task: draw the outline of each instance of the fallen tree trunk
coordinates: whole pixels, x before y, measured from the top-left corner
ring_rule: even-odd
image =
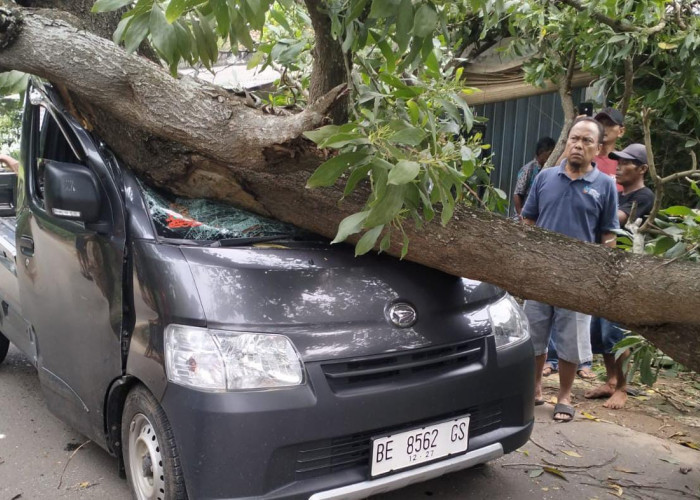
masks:
[[[66,90],[77,112],[136,173],[176,193],[223,200],[333,238],[342,218],[360,210],[368,192],[362,188],[339,204],[343,191],[337,188],[310,190],[304,188],[309,175],[323,159],[323,153],[301,137],[302,132],[318,126],[343,88],[334,89],[301,114],[277,117],[246,106],[245,100],[215,87],[190,80],[175,80],[151,61],[127,53],[110,42],[34,12],[24,11],[22,23],[14,12],[0,19],[0,67],[28,72],[48,79]],[[672,262],[615,251],[519,224],[489,213],[461,205],[447,228],[433,222],[420,229],[406,227],[411,243],[407,259],[453,274],[492,282],[520,296],[609,318],[634,328],[675,359],[691,368],[700,369],[700,265],[686,262]],[[400,255],[400,242],[394,241],[388,253]]]

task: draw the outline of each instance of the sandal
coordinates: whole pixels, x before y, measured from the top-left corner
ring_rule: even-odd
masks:
[[[554,406],[553,419],[555,421],[565,423],[573,420],[575,413],[575,409],[570,405],[562,403],[558,403]],[[563,414],[568,416],[568,418],[557,417],[557,414]]]
[[[583,368],[576,371],[577,375],[581,378],[585,380],[589,380],[596,379],[597,375],[592,371],[588,368]]]
[[[542,373],[543,376],[546,377],[559,372],[553,366],[548,363],[546,363],[543,368]]]

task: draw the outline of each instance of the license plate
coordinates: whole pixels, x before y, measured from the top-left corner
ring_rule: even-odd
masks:
[[[371,469],[371,476],[375,476],[409,467],[466,451],[468,444],[469,415],[447,421],[373,439]]]

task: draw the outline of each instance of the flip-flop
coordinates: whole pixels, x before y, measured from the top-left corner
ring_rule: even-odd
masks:
[[[575,409],[570,405],[562,403],[558,403],[554,406],[553,419],[555,421],[564,423],[572,421],[574,418],[575,413]],[[557,417],[556,414],[564,414],[569,416],[569,418],[565,418]]]
[[[576,373],[581,378],[585,380],[589,380],[596,379],[597,375],[593,372],[589,370],[582,369],[578,369]]]
[[[547,364],[548,365],[545,365],[543,369],[542,374],[545,378],[553,374],[558,373],[558,370],[554,369],[552,366]]]

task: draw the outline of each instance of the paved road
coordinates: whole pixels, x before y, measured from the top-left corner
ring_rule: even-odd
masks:
[[[569,424],[554,424],[551,420],[551,407],[537,407],[537,424],[533,438],[541,447],[528,443],[521,452],[509,455],[482,467],[457,473],[377,497],[373,500],[464,499],[551,499],[574,500],[609,499],[617,497],[651,499],[700,498],[700,452],[612,424],[581,419]],[[93,499],[125,500],[129,498],[126,482],[117,476],[116,460],[93,444],[86,445],[69,460],[72,450],[86,440],[50,414],[45,406],[35,371],[18,351],[12,347],[8,359],[0,367],[0,500]],[[546,462],[555,463],[566,479],[539,470]],[[564,451],[579,454],[580,458],[567,455]],[[693,468],[685,475],[680,469]]]

